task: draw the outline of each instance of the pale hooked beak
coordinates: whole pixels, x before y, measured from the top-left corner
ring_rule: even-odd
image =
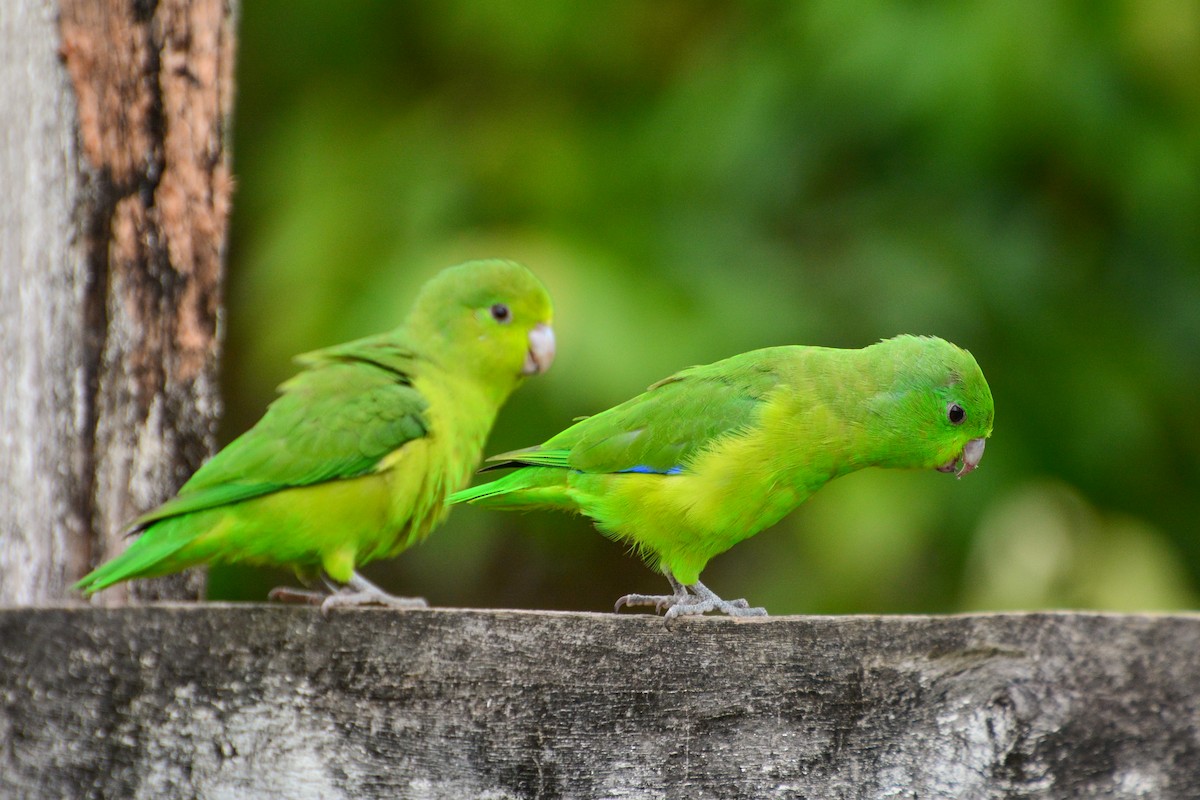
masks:
[[[968,441],[964,447],[962,454],[944,465],[937,467],[938,472],[955,472],[958,479],[978,467],[984,452],[986,440],[981,437]]]
[[[529,346],[521,372],[524,377],[545,372],[552,364],[556,353],[555,338],[553,330],[548,324],[539,323],[528,333]]]

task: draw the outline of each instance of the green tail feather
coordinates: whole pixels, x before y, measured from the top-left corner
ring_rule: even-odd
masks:
[[[481,486],[474,486],[451,494],[449,498],[446,498],[446,505],[457,505],[461,503],[474,503],[474,501],[492,497],[498,494],[504,494],[503,490],[498,492],[492,487],[493,483],[497,483],[500,481],[492,481],[492,483],[485,483]]]
[[[120,556],[100,566],[74,584],[74,589],[90,595],[117,583],[134,578],[151,577],[176,571],[186,565],[185,560],[173,558],[192,541],[193,537],[186,530],[186,519],[172,519],[155,525],[145,532]]]
[[[447,505],[453,505],[465,502],[470,503],[506,494],[511,490],[498,485],[508,482],[506,478],[455,492],[450,495],[447,500]]]
[[[453,493],[446,502],[451,505],[465,502],[491,508],[520,509],[547,508],[560,508],[570,505],[567,488],[564,482],[566,470],[553,468],[524,468],[497,480]]]

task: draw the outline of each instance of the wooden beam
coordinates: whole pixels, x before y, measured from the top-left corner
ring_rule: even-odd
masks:
[[[718,798],[1180,798],[1193,796],[1200,781],[1200,616],[1135,616],[1059,613],[931,617],[806,617],[686,620],[669,630],[652,616],[502,611],[319,610],[255,605],[158,605],[117,608],[0,609],[0,796],[40,797],[539,798],[693,797]]]

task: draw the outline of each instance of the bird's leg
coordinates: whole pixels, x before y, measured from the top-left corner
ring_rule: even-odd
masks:
[[[729,601],[723,600],[699,581],[687,586],[679,582],[668,570],[664,572],[673,589],[673,595],[653,595],[631,594],[618,599],[615,610],[619,610],[622,606],[651,605],[659,612],[665,611],[664,619],[668,623],[679,616],[690,615],[702,615],[713,610],[731,616],[763,616],[767,613],[764,608],[750,607],[748,601],[741,599]]]
[[[326,613],[331,609],[337,607],[354,607],[368,605],[376,605],[399,609],[427,608],[429,604],[422,598],[410,598],[391,595],[355,571],[345,586],[340,586],[326,575],[322,574],[322,580],[331,591],[320,603],[322,611]]]

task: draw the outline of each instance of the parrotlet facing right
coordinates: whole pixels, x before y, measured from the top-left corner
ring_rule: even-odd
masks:
[[[391,331],[299,356],[302,371],[282,385],[280,395],[257,423],[208,461],[182,486],[177,496],[133,521],[133,531],[142,533],[126,550],[81,579],[75,587],[89,595],[123,580],[169,574],[200,563],[249,563],[292,567],[307,584],[324,584],[330,593],[278,589],[272,596],[320,602],[324,609],[372,602],[401,608],[424,605],[423,599],[391,597],[358,573],[360,565],[394,556],[423,539],[446,518],[446,496],[468,482],[500,407],[525,378],[548,370],[555,354],[551,301],[543,284],[523,265],[505,259],[473,261],[443,270],[422,287],[405,322]]]
[[[625,595],[615,605],[650,605],[666,612],[666,619],[717,611],[734,616],[766,615],[743,600],[724,601],[698,580],[708,560],[778,521],[832,479],[866,467],[932,469],[964,475],[978,467],[993,426],[993,398],[982,371],[970,352],[940,338],[901,335],[858,350],[793,345],[767,348],[680,371],[624,403],[580,421],[540,445],[495,456],[489,469],[511,468],[515,471],[495,481],[451,494],[449,501],[500,509],[560,509],[589,516],[604,535],[629,544],[671,583],[670,595]]]

